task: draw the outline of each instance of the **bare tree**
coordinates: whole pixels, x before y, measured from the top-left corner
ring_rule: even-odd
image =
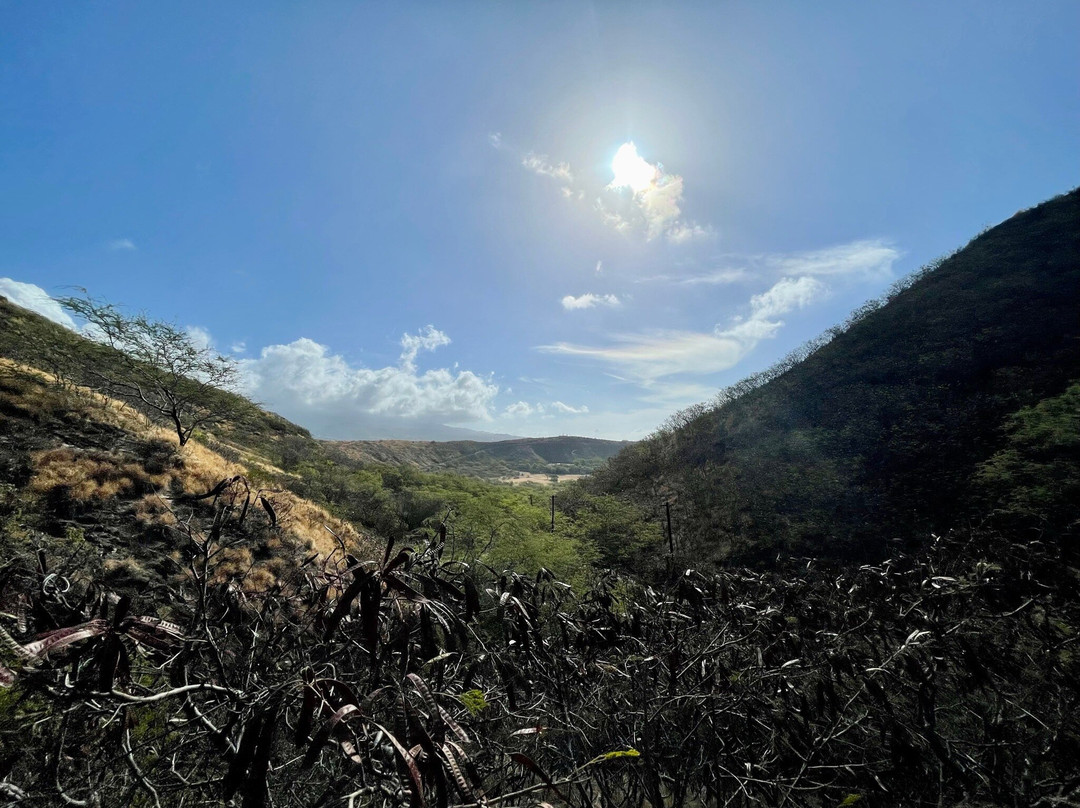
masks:
[[[128,315],[114,305],[86,296],[58,299],[61,305],[88,324],[85,333],[96,345],[114,349],[106,354],[92,348],[86,353],[83,371],[111,394],[119,396],[148,411],[150,415],[165,419],[175,430],[182,447],[197,428],[238,415],[246,402],[233,393],[239,375],[235,361],[198,342],[191,333],[171,323],[150,319],[144,314]]]

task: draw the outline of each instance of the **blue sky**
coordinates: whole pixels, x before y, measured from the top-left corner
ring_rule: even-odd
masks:
[[[647,435],[670,414],[775,361],[908,273],[1017,211],[1076,186],[1080,175],[1080,3],[995,3],[963,3],[69,3],[0,3],[0,292],[30,305],[79,285],[102,298],[187,325],[241,362],[250,395],[324,437],[444,437],[441,424],[518,435],[574,434],[633,439]],[[630,141],[635,148],[615,176],[612,159]]]

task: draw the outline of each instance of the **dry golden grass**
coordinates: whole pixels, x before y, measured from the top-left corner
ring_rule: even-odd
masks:
[[[0,374],[16,382],[18,388],[4,391],[3,396],[10,403],[27,412],[46,415],[73,414],[89,420],[119,428],[137,435],[147,431],[165,432],[150,422],[147,418],[124,403],[101,394],[88,388],[61,381],[50,373],[0,357]]]
[[[283,529],[291,533],[320,555],[329,556],[340,547],[334,533],[344,542],[349,551],[361,557],[377,557],[381,551],[373,540],[361,534],[351,525],[331,515],[320,507],[287,491],[275,493],[269,497],[278,516],[279,524]]]
[[[34,453],[32,457],[35,469],[30,485],[31,490],[40,493],[46,493],[62,487],[67,489],[67,495],[74,501],[82,502],[93,499],[104,500],[126,495],[140,494],[150,489],[164,486],[169,479],[166,474],[151,475],[139,464],[110,453],[93,450],[81,450],[70,448],[61,448]]]
[[[146,458],[119,451],[65,447],[33,453],[34,473],[28,488],[41,496],[61,491],[68,500],[81,503],[120,501],[127,503],[139,528],[178,527],[177,496],[206,494],[224,480],[237,480],[222,496],[239,507],[250,496],[248,520],[265,518],[255,499],[256,491],[243,465],[228,460],[206,446],[192,441],[180,448],[175,434],[153,423],[126,405],[85,388],[62,384],[45,372],[0,358],[0,373],[10,382],[0,386],[0,396],[8,407],[33,418],[52,417],[83,420],[115,427],[130,436],[132,446],[147,447]],[[357,557],[377,557],[382,547],[350,525],[312,503],[286,491],[262,492],[275,510],[278,525],[262,534],[260,559],[255,559],[252,546],[236,545],[222,549],[214,558],[212,583],[235,585],[247,595],[266,590],[295,569],[298,554],[316,552],[324,558],[340,550],[339,540]],[[121,578],[137,579],[146,573],[135,559],[114,558],[106,561],[107,572]],[[281,473],[257,454],[222,443],[239,454],[243,462],[264,472]],[[182,563],[177,551],[172,552],[175,561]]]
[[[155,493],[146,495],[136,502],[133,509],[133,514],[142,527],[153,525],[164,525],[171,526],[176,524],[176,518],[166,501],[159,495]]]

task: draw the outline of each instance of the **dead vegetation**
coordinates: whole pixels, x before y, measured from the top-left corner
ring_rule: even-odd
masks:
[[[832,571],[804,561],[770,573],[736,569],[709,575],[687,570],[658,586],[611,574],[580,594],[543,572],[534,579],[443,560],[441,535],[414,549],[387,548],[379,564],[342,554],[280,574],[271,585],[246,590],[231,575],[250,563],[227,526],[241,524],[221,517],[207,533],[192,530],[179,549],[190,578],[172,591],[165,622],[154,615],[160,603],[109,596],[107,586],[75,575],[68,558],[17,557],[6,562],[0,582],[0,740],[0,790],[14,804],[100,804],[292,806],[409,806],[559,805],[581,808],[716,806],[989,805],[1066,806],[1076,804],[1080,785],[1080,675],[1075,654],[1077,632],[1076,571],[1054,548],[990,535],[942,538],[917,556],[897,555],[879,565]],[[140,569],[118,561],[111,573],[138,577]]]

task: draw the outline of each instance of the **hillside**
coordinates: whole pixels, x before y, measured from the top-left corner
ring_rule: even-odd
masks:
[[[324,441],[325,445],[358,462],[408,466],[424,471],[441,472],[446,471],[488,479],[510,479],[519,472],[550,475],[587,474],[629,444],[625,441],[611,441],[584,437],[560,436],[547,438],[526,438],[489,442],[467,441],[429,442],[388,440],[378,441]]]
[[[967,246],[897,286],[887,299],[866,305],[845,325],[775,368],[726,392],[713,404],[681,412],[653,437],[623,451],[591,480],[591,491],[628,495],[642,502],[672,501],[677,535],[688,555],[702,550],[715,557],[768,558],[780,548],[848,557],[879,557],[891,538],[909,539],[986,518],[1002,505],[1003,493],[993,487],[992,467],[1008,466],[998,452],[1015,451],[1016,419],[1055,409],[1026,410],[1062,395],[1080,373],[1080,193],[1075,191],[1018,214],[975,238]],[[1041,510],[1025,527],[1063,530],[1079,516],[1073,504],[1057,510],[1053,524]],[[1038,457],[1029,456],[1027,486],[1045,486],[1054,475]],[[1065,462],[1076,441],[1065,434],[1058,443],[1058,463]]]

